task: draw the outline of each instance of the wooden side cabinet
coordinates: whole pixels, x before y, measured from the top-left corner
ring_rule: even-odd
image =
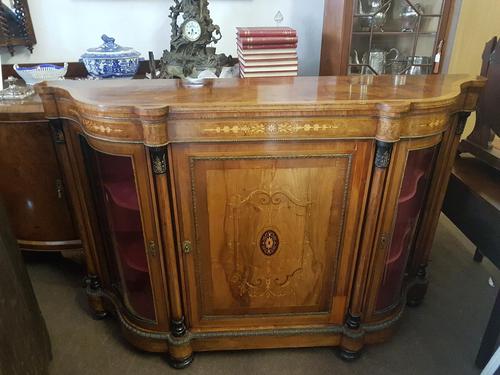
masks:
[[[176,80],[52,82],[38,87],[48,117],[60,122],[64,142],[56,146],[78,215],[77,219],[86,248],[88,276],[86,290],[95,315],[103,318],[109,311],[118,318],[127,339],[139,349],[166,353],[171,366],[182,369],[191,363],[195,351],[322,346],[339,346],[342,359],[356,359],[365,345],[386,341],[394,331],[406,305],[419,305],[427,289],[426,267],[453,158],[468,114],[474,110],[484,80],[472,76],[432,76],[395,80],[390,76],[373,77],[369,82],[355,77],[308,77],[244,80],[237,79],[208,81],[201,87],[185,87]]]
[[[82,245],[80,240],[69,209],[64,180],[54,148],[54,138],[48,122],[45,118],[39,97],[20,104],[11,104],[3,103],[0,107],[0,149],[2,153],[0,160],[0,194],[4,201],[12,229],[17,238],[19,247],[25,250],[54,250],[81,249]]]

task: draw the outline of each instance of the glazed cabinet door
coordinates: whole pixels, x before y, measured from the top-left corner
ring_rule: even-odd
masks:
[[[344,316],[349,287],[352,277],[354,253],[359,234],[361,213],[363,208],[372,151],[372,141],[331,141],[327,142],[306,142],[227,144],[178,144],[173,146],[173,164],[181,226],[180,236],[182,241],[187,310],[191,327],[253,326],[260,323],[275,326],[322,323],[342,324]]]
[[[83,153],[93,202],[97,218],[93,231],[100,233],[104,248],[99,255],[101,264],[106,264],[107,272],[105,288],[120,296],[128,316],[136,322],[154,326],[166,321],[167,310],[163,288],[160,256],[161,244],[153,199],[148,158],[144,145],[113,144],[92,139],[88,141],[80,135],[79,139]]]
[[[395,215],[383,215],[379,237],[373,277],[369,287],[376,288],[376,292],[370,293],[369,311],[376,316],[382,317],[400,306],[405,276],[409,259],[416,240],[419,227],[435,165],[441,139],[441,135],[431,137],[398,142],[394,150],[390,167],[384,200],[385,212],[395,212]]]

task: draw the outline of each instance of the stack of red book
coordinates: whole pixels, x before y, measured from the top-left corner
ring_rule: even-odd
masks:
[[[294,29],[287,27],[248,27],[246,28],[237,28],[237,43],[240,72],[241,77],[263,77],[286,76],[296,76],[298,68],[297,51],[297,34]]]

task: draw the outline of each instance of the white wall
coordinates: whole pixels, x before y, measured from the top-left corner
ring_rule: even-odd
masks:
[[[118,44],[135,48],[147,59],[149,49],[155,53],[155,57],[159,58],[163,50],[169,47],[170,39],[169,8],[174,2],[170,0],[28,0],[37,40],[33,54],[23,48],[17,48],[14,58],[3,47],[1,51],[2,63],[30,63],[76,61],[87,48],[101,45],[100,35],[104,33],[115,38]],[[235,55],[236,51],[235,35],[237,26],[275,26],[274,15],[279,9],[285,18],[281,26],[290,26],[297,29],[299,36],[298,52],[299,56],[299,74],[304,75],[318,75],[319,65],[324,0],[211,0],[209,7],[214,23],[221,27],[223,38],[216,46],[218,52]]]

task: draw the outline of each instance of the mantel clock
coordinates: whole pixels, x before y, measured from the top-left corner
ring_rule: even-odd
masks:
[[[207,69],[215,70],[216,74],[220,73],[223,66],[227,65],[230,60],[225,54],[215,54],[215,47],[208,47],[212,43],[216,44],[222,37],[219,26],[214,24],[208,9],[208,0],[174,0],[176,4],[170,7],[171,29],[171,39],[170,50],[165,50],[160,62],[160,74],[159,78],[185,77],[193,75],[197,72]]]

